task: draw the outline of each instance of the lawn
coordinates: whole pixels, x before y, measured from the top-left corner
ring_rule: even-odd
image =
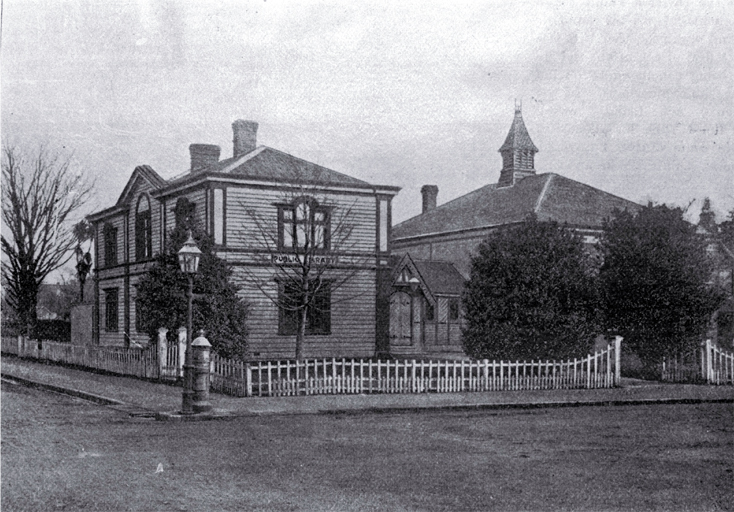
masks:
[[[2,510],[616,510],[731,510],[734,485],[734,411],[731,404],[592,407],[499,412],[282,416],[265,416],[213,422],[171,423],[129,418],[108,408],[49,393],[3,384],[2,403]]]

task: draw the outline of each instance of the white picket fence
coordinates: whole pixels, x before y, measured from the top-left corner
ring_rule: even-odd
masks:
[[[726,351],[716,346],[709,339],[702,343],[699,351],[685,356],[664,359],[662,365],[661,380],[671,382],[705,383],[717,385],[734,384],[734,353]]]
[[[617,338],[613,344],[584,358],[565,361],[462,361],[327,359],[294,360],[248,363],[221,358],[216,354],[211,355],[211,390],[235,396],[286,396],[332,394],[389,393],[409,393],[594,388],[607,388],[619,385],[621,338]],[[69,364],[149,379],[176,380],[182,377],[183,360],[179,344],[172,344],[159,354],[149,348],[98,347],[46,341],[39,345],[38,341],[19,338],[2,338],[2,353]],[[734,354],[725,352],[708,341],[701,346],[700,361],[693,366],[682,360],[667,360],[663,366],[662,380],[682,382],[703,382],[711,384],[734,384]]]
[[[213,355],[211,389],[238,396],[287,396],[333,394],[390,393],[408,393],[559,389],[582,388],[610,388],[620,383],[620,359],[621,337],[614,344],[585,358],[563,361],[462,361],[319,359],[298,361],[292,360],[269,362],[247,363],[229,361]]]
[[[151,379],[156,379],[160,378],[159,366],[154,352],[146,348],[103,347],[47,341],[40,343],[35,340],[28,340],[22,337],[15,338],[2,338],[2,352],[8,354],[48,361],[70,364],[119,374]]]

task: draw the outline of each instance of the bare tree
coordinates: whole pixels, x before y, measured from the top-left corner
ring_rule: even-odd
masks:
[[[329,319],[333,294],[353,278],[362,264],[367,260],[366,256],[354,256],[360,252],[356,250],[357,242],[353,236],[354,226],[354,203],[337,203],[314,187],[297,185],[281,195],[278,217],[252,209],[245,210],[252,226],[245,235],[260,250],[254,256],[258,264],[274,268],[274,272],[262,274],[245,267],[246,278],[281,310],[281,321],[287,332],[295,331],[295,357],[299,360],[303,359],[304,340],[309,327],[312,334],[319,334],[322,329],[331,327],[318,324],[326,313]],[[359,295],[350,296],[342,293],[342,300],[350,300]],[[273,291],[273,279],[278,285]]]
[[[70,216],[88,201],[92,187],[83,176],[72,169],[70,156],[51,151],[43,145],[31,154],[27,154],[17,148],[4,145],[2,157],[2,208],[3,230],[1,242],[4,257],[2,263],[2,275],[6,285],[8,303],[15,311],[23,334],[31,333],[37,321],[36,310],[39,286],[49,274],[69,261],[78,242],[74,234]]]

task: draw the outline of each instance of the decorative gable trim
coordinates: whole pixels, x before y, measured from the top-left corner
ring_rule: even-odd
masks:
[[[424,295],[435,308],[437,305],[437,299],[428,287],[412,259],[409,253],[406,253],[395,268],[392,279],[392,289],[398,289],[408,286],[408,279],[415,277],[419,280],[419,286]]]
[[[120,206],[131,202],[134,197],[133,192],[140,181],[145,181],[154,189],[160,188],[166,184],[165,180],[149,166],[145,165],[141,165],[136,167],[117,201],[116,205]]]

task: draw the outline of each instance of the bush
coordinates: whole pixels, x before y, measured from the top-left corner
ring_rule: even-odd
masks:
[[[247,327],[248,305],[238,297],[236,288],[229,281],[231,271],[225,262],[212,253],[212,242],[206,234],[194,229],[192,234],[202,252],[199,269],[194,279],[193,324],[194,336],[202,328],[212,345],[212,349],[221,356],[243,360],[247,357]],[[136,301],[136,310],[140,316],[139,321],[143,330],[148,333],[153,344],[157,339],[158,328],[163,327],[175,333],[178,328],[187,324],[187,301],[188,279],[179,268],[177,253],[189,234],[181,228],[177,228],[170,235],[170,251],[156,257],[155,264],[139,283]]]
[[[593,267],[579,235],[554,222],[540,222],[531,217],[527,222],[517,227],[496,232],[480,244],[477,256],[472,259],[471,275],[463,297],[466,325],[463,331],[464,350],[472,357],[516,360],[559,359],[587,355],[598,332],[597,289]]]
[[[712,315],[723,299],[722,294],[710,286],[711,268],[703,239],[696,231],[696,227],[683,219],[684,211],[678,208],[650,204],[635,215],[618,211],[605,226],[601,244],[604,261],[600,273],[606,327],[617,332],[625,338],[625,344],[635,351],[650,373],[665,356],[675,356],[695,350],[705,335]]]

